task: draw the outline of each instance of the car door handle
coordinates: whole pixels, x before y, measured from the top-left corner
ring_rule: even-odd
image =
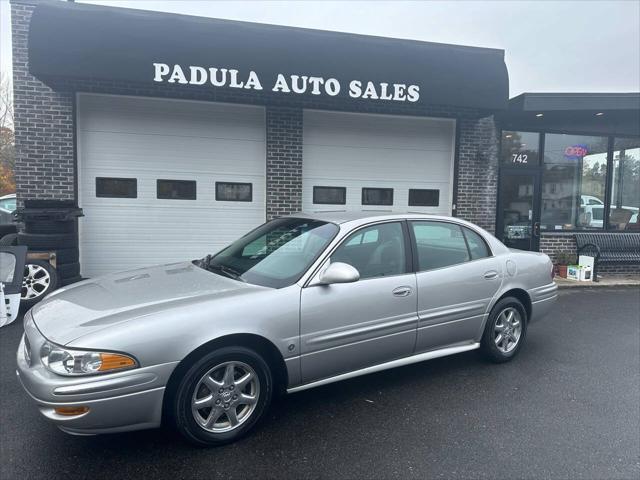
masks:
[[[392,292],[393,295],[397,297],[405,297],[411,294],[412,291],[411,287],[405,286],[402,286],[395,288]]]
[[[497,271],[489,271],[484,274],[484,278],[487,279],[493,279],[499,276]]]

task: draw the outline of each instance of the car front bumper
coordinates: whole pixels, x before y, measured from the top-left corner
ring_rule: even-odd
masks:
[[[66,377],[55,374],[46,369],[39,358],[39,351],[46,339],[40,333],[28,313],[25,317],[25,333],[22,338],[17,353],[17,376],[24,389],[33,400],[42,414],[65,432],[82,435],[119,432],[158,427],[161,423],[165,385],[178,362],[167,363],[110,374],[78,377]],[[54,410],[58,407],[85,407],[89,410],[79,415],[61,415]],[[25,338],[28,343],[28,353],[25,342]]]

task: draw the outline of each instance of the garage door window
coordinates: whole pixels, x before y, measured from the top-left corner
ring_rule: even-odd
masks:
[[[133,178],[122,178],[100,177],[96,177],[96,197],[113,198],[137,198],[137,179]]]
[[[252,202],[252,183],[220,182],[216,182],[215,186],[216,190],[216,201],[225,201],[248,202]]]
[[[412,227],[417,247],[419,270],[422,271],[445,267],[462,263],[469,261],[470,257],[466,242],[461,228],[457,225],[441,222],[412,222]]]
[[[318,186],[313,186],[313,204],[321,204],[342,205],[346,204],[346,187]]]
[[[439,190],[435,189],[409,189],[409,199],[408,206],[434,207],[439,206]]]
[[[393,205],[393,188],[362,188],[362,205]]]
[[[157,182],[157,199],[196,200],[196,181],[178,180],[159,180]]]

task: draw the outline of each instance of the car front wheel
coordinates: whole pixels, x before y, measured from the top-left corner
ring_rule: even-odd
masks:
[[[204,446],[221,445],[235,441],[250,431],[263,416],[270,404],[273,393],[273,379],[269,367],[260,355],[252,350],[242,347],[225,347],[208,354],[194,362],[182,379],[177,389],[173,411],[176,426],[179,432],[193,443]]]
[[[513,297],[506,297],[498,302],[493,308],[487,321],[481,343],[481,350],[485,357],[491,361],[497,363],[503,363],[508,361],[515,357],[525,340],[527,324],[527,316],[525,308],[519,300]]]

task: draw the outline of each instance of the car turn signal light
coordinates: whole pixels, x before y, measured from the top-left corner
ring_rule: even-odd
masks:
[[[99,369],[97,370],[101,372],[106,371],[116,370],[135,367],[136,363],[133,359],[127,356],[118,354],[110,353],[100,353],[101,363]]]
[[[64,407],[58,407],[54,408],[55,413],[65,416],[74,416],[81,415],[88,412],[89,408],[85,406],[68,406]]]

